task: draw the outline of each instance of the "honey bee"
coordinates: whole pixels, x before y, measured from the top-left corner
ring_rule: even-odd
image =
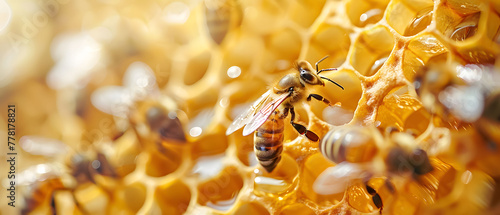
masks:
[[[302,60],[298,62],[296,67],[297,71],[286,75],[282,78],[269,90],[258,99],[245,111],[233,121],[226,131],[227,136],[244,126],[243,135],[246,136],[256,131],[254,141],[256,155],[261,165],[269,172],[273,170],[281,159],[283,136],[283,121],[290,112],[291,118],[290,122],[299,134],[304,135],[309,139],[313,141],[318,141],[319,137],[313,132],[307,129],[305,126],[295,122],[295,117],[294,104],[300,101],[306,96],[309,86],[319,85],[325,86],[323,79],[333,83],[343,89],[341,85],[328,78],[319,75],[321,72],[326,71],[337,70],[333,68],[318,70],[318,64],[329,56],[326,56],[317,62],[314,69],[309,62]],[[310,101],[313,98],[330,105],[328,100],[317,94],[309,94],[306,101]]]
[[[107,86],[99,88],[92,94],[91,99],[93,105],[102,112],[113,115],[122,120],[128,120],[128,124],[132,125],[136,132],[142,136],[148,137],[155,136],[153,147],[162,152],[170,151],[161,143],[164,141],[171,143],[186,143],[185,134],[181,123],[174,111],[169,112],[167,109],[172,109],[174,103],[170,98],[161,95],[160,90],[156,82],[156,78],[152,70],[147,64],[140,62],[134,62],[128,67],[123,79],[123,86]],[[168,153],[172,155],[176,153]]]
[[[239,2],[236,0],[205,0],[205,11],[206,25],[211,38],[216,44],[220,45],[230,30],[237,27],[241,24],[242,17],[242,11]]]
[[[19,173],[17,181],[19,185],[26,186],[27,194],[24,195],[26,204],[21,211],[22,214],[28,214],[49,201],[51,204],[50,210],[55,213],[56,209],[54,198],[55,193],[62,190],[73,191],[78,185],[90,183],[99,184],[97,177],[104,176],[110,178],[119,178],[115,168],[103,153],[92,150],[85,152],[78,152],[67,144],[55,139],[48,138],[37,136],[22,136],[19,141],[20,146],[27,154],[44,156],[50,162],[33,165]]]
[[[327,169],[315,180],[314,189],[318,194],[328,195],[343,192],[352,181],[359,179],[365,182],[366,190],[370,194],[375,205],[382,211],[383,205],[380,195],[371,187],[367,183],[370,178],[376,176],[387,176],[406,175],[410,174],[412,179],[418,180],[419,176],[429,173],[433,168],[425,151],[411,146],[413,136],[409,133],[403,132],[386,132],[388,139],[391,144],[387,146],[380,144],[385,139],[375,127],[347,126],[332,129],[327,133],[319,144],[320,151],[326,158],[338,164]],[[388,178],[386,185],[390,191],[394,192],[395,188],[391,184]],[[389,126],[388,130],[392,130]]]
[[[416,76],[414,84],[417,93],[421,99],[424,107],[432,113],[441,117],[451,125],[457,129],[465,125],[473,125],[481,135],[491,149],[496,149],[500,141],[500,137],[498,134],[500,130],[500,91],[500,75],[490,67],[481,65],[468,64],[463,66],[459,65],[453,66],[453,70],[449,65],[435,63],[421,70]]]

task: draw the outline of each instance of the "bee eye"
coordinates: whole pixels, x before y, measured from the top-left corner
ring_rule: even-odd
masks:
[[[315,78],[311,73],[303,69],[301,69],[300,74],[301,78],[308,82],[313,82]]]

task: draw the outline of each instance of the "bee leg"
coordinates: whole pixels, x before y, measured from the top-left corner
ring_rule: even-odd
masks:
[[[315,99],[323,102],[329,106],[331,106],[330,101],[326,99],[322,96],[317,94],[311,94],[307,97],[307,101],[311,101],[311,98],[315,98]]]
[[[284,107],[283,113],[280,118],[283,119],[287,117],[288,115],[289,109],[287,106],[285,109]]]
[[[385,185],[392,194],[393,194],[397,191],[396,190],[394,186],[388,177],[385,181]]]
[[[294,122],[295,116],[294,108],[293,107],[289,109],[291,116],[291,120],[290,122],[295,129],[296,129],[299,134],[304,135],[309,139],[315,142],[319,140],[319,137],[313,132],[309,130],[307,130],[305,126]]]
[[[380,196],[376,191],[376,190],[367,184],[365,184],[366,188],[366,189],[371,196],[372,194],[372,199],[375,206],[380,209],[380,214],[382,214],[383,205],[382,200]]]

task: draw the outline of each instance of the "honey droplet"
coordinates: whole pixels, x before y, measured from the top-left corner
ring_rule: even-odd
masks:
[[[480,13],[476,13],[465,18],[463,20],[460,24],[455,27],[453,31],[450,35],[449,37],[454,40],[457,41],[463,41],[475,35],[477,31],[478,27],[478,24]]]
[[[405,30],[404,35],[405,36],[412,36],[424,30],[431,23],[433,14],[433,7],[428,7],[419,11]]]

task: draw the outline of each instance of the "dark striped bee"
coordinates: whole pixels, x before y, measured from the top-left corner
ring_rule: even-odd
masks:
[[[372,197],[374,203],[382,212],[383,204],[380,195],[371,187],[367,183],[372,176],[385,176],[406,175],[410,174],[412,178],[417,180],[419,176],[426,174],[433,170],[426,152],[419,148],[411,147],[411,141],[413,137],[410,133],[387,131],[385,137],[392,144],[379,144],[385,141],[382,135],[375,127],[347,126],[342,126],[329,131],[324,137],[319,145],[319,149],[324,156],[338,165],[328,168],[319,176],[314,185],[314,190],[318,193],[326,195],[343,192],[351,182],[357,179],[364,181],[367,191]],[[387,179],[386,185],[393,193],[395,189]],[[389,126],[388,130],[392,130]]]
[[[226,135],[230,134],[244,126],[243,135],[246,136],[256,131],[254,140],[256,156],[261,164],[268,172],[272,172],[277,165],[281,158],[283,138],[283,120],[291,113],[291,125],[302,135],[313,141],[318,141],[319,137],[313,132],[307,129],[305,126],[295,122],[295,116],[294,105],[305,97],[310,86],[318,85],[325,86],[323,79],[331,82],[344,89],[341,85],[325,77],[319,75],[321,72],[326,71],[337,70],[333,68],[318,70],[318,64],[329,56],[326,56],[317,62],[315,70],[309,62],[303,60],[298,61],[296,69],[298,71],[286,75],[269,90],[265,93],[237,118],[234,121],[227,129]],[[306,101],[309,101],[313,98],[330,105],[328,100],[317,94],[309,94]]]
[[[422,101],[423,106],[432,113],[439,116],[456,128],[470,124],[476,129],[483,138],[490,149],[497,150],[500,139],[500,83],[500,76],[496,70],[491,66],[470,64],[464,65],[450,65],[442,63],[434,63],[423,69],[416,74],[414,85],[417,93]]]
[[[166,156],[176,160],[180,159],[177,151],[171,149],[171,145],[182,144],[186,142],[185,134],[181,123],[174,110],[176,107],[175,102],[169,96],[163,96],[160,89],[157,84],[157,80],[154,72],[148,65],[140,61],[131,63],[124,74],[122,86],[105,86],[94,91],[91,97],[92,104],[99,110],[103,112],[118,117],[114,119],[127,119],[130,124],[141,138],[145,137],[151,141],[140,141],[140,143],[162,153]]]
[[[40,155],[45,157],[49,162],[31,166],[19,173],[17,178],[19,185],[26,187],[26,193],[24,198],[25,204],[21,210],[21,214],[30,214],[38,208],[44,208],[49,202],[51,214],[56,214],[57,208],[55,201],[56,192],[68,192],[72,193],[80,185],[91,184],[101,185],[98,180],[102,177],[106,177],[112,179],[120,177],[116,170],[116,166],[113,165],[106,155],[94,149],[87,151],[78,151],[66,144],[58,140],[54,139],[37,136],[22,136],[19,141],[21,148],[26,152],[32,155]],[[73,199],[79,210],[82,210],[74,198]],[[73,197],[73,194],[69,195]]]
[[[222,43],[228,33],[233,29],[237,28],[241,24],[242,16],[242,11],[240,3],[236,0],[205,0],[205,11],[206,25],[209,33],[212,40],[219,45]]]

